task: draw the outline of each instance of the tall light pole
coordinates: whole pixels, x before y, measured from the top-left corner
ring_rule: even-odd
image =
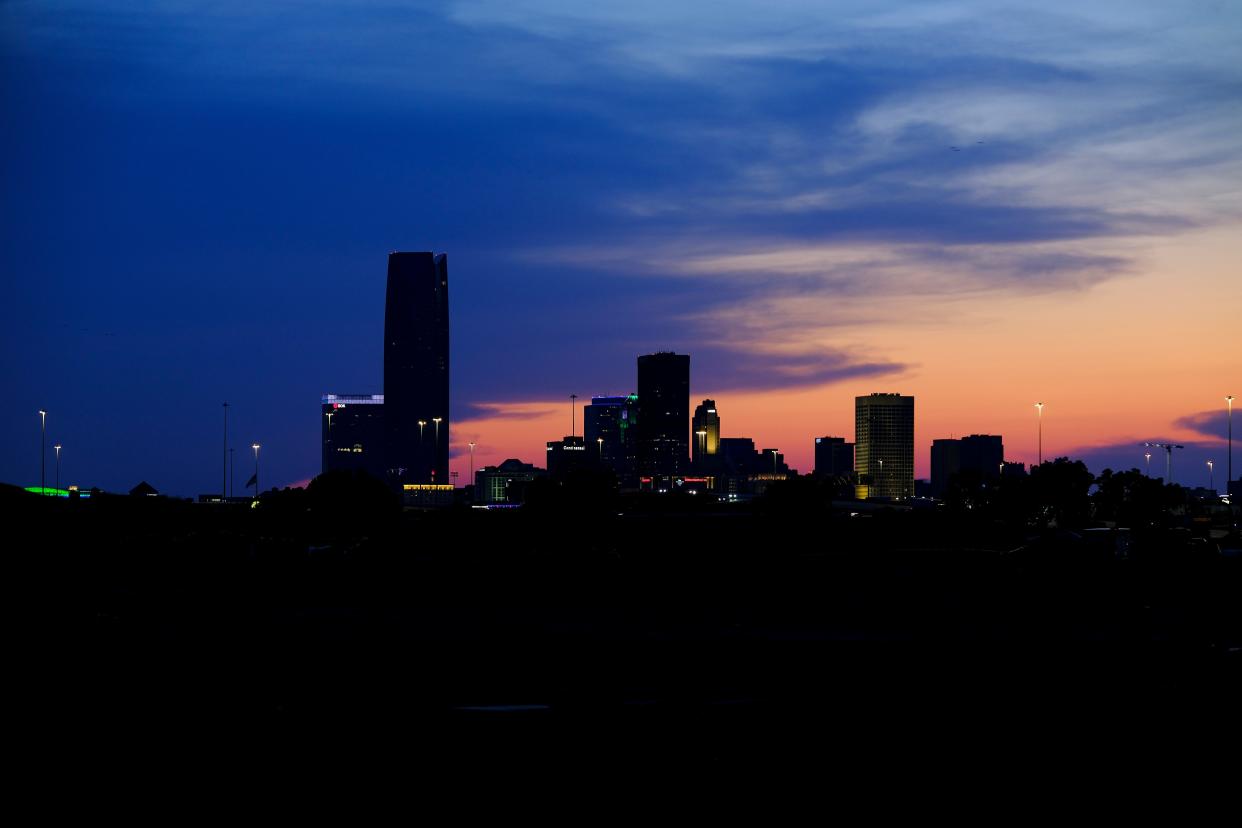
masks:
[[[228,450],[229,461],[228,480],[228,486],[227,497],[229,498],[233,497],[234,491],[234,450],[231,446]]]
[[[418,455],[418,464],[421,465],[425,460],[423,453],[424,443],[424,431],[427,421],[425,420],[418,420],[419,432],[420,436],[419,440]],[[426,472],[421,467],[416,473],[425,476],[418,482],[426,482]]]
[[[1227,488],[1228,493],[1228,482],[1233,481],[1232,462],[1232,406],[1233,396],[1230,395],[1226,397],[1228,408],[1228,450],[1227,473],[1228,475]]]
[[[1038,465],[1042,465],[1042,411],[1044,406],[1044,402],[1037,402],[1034,404],[1038,412]]]
[[[597,437],[597,463],[602,466],[602,450],[604,439],[601,437]]]
[[[474,451],[476,444],[475,442],[469,442],[468,444],[470,452],[470,485],[475,486],[474,463]]]
[[[571,404],[571,437],[576,435],[576,404],[577,394],[570,394]]]
[[[1215,493],[1214,484],[1214,461],[1209,459],[1206,463],[1209,470],[1209,488]]]
[[[329,411],[324,413],[327,419],[327,428],[326,449],[330,452],[332,448],[332,436],[331,432],[332,426],[332,418],[335,412],[333,411]]]
[[[260,491],[259,476],[259,451],[261,447],[259,443],[255,443],[251,445],[254,451],[255,463],[255,472],[254,476],[255,482],[255,499],[257,500]]]
[[[59,496],[59,458],[62,445],[58,443],[54,445],[56,461],[56,466],[55,487]]]
[[[46,443],[46,416],[47,412],[44,410],[37,411],[41,417],[41,472],[40,493],[45,495],[45,465]]]
[[[1144,455],[1146,462],[1146,473],[1149,478],[1150,476],[1150,465],[1151,453],[1146,451]]]
[[[877,482],[877,486],[881,491],[881,496],[883,496],[884,489],[883,488],[883,467],[884,463],[883,459],[878,459],[879,467],[879,473]]]
[[[227,401],[223,403],[224,421],[223,446],[222,457],[222,499],[226,498],[228,491],[228,474],[229,462],[228,439],[228,413],[229,405]]]
[[[778,459],[778,452],[775,448],[770,451],[772,452],[774,468],[774,475],[778,473],[777,461]]]

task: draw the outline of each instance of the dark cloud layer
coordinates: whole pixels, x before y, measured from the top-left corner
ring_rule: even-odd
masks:
[[[1199,412],[1179,418],[1174,423],[1176,427],[1194,431],[1204,436],[1225,440],[1229,432],[1229,411],[1223,406],[1221,410]],[[1242,440],[1242,432],[1238,436]]]

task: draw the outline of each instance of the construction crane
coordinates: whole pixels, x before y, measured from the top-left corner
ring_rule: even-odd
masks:
[[[1166,475],[1165,479],[1167,483],[1172,483],[1171,470],[1171,463],[1172,451],[1175,449],[1185,449],[1183,445],[1161,443],[1157,442],[1148,442],[1143,445],[1150,448],[1163,448],[1166,452]]]

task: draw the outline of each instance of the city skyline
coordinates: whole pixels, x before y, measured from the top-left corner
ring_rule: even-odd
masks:
[[[999,9],[967,2],[823,8],[797,3],[568,8],[539,0],[458,3],[415,9],[373,3],[279,11],[224,1],[207,11],[161,2],[144,7],[60,1],[0,8],[0,91],[13,129],[0,136],[0,251],[10,299],[0,310],[9,422],[0,450],[0,480],[36,484],[37,410],[48,411],[46,477],[55,475],[50,446],[61,445],[61,481],[125,491],[144,478],[161,491],[188,496],[221,488],[220,402],[227,401],[239,475],[253,443],[261,443],[264,485],[302,484],[319,469],[321,424],[307,414],[322,393],[381,391],[383,256],[392,249],[444,250],[454,254],[452,469],[466,478],[472,441],[477,469],[514,457],[541,464],[546,440],[563,435],[566,397],[632,393],[632,356],[666,349],[694,356],[691,398],[719,401],[728,431],[783,450],[791,467],[811,469],[815,435],[853,437],[852,398],[887,388],[917,397],[915,476],[926,479],[931,440],[975,433],[1004,435],[1007,458],[1029,463],[1037,457],[1034,401],[1044,401],[1044,457],[1082,457],[1093,471],[1144,467],[1143,442],[1185,444],[1174,463],[1175,482],[1206,485],[1212,459],[1219,489],[1226,470],[1224,398],[1242,383],[1242,256],[1237,41],[1242,11],[1225,5],[1137,3],[1099,9],[1054,2]]]

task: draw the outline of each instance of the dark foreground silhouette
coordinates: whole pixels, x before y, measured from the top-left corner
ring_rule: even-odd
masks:
[[[545,511],[402,513],[383,498],[313,491],[249,506],[192,504],[155,498],[99,497],[79,503],[4,493],[6,521],[42,529],[37,540],[10,548],[9,568],[24,598],[20,630],[31,651],[43,746],[71,744],[78,761],[135,749],[151,764],[207,762],[222,751],[236,762],[339,763],[396,749],[406,762],[443,768],[584,767],[631,763],[672,772],[686,764],[736,770],[810,761],[848,775],[883,767],[883,773],[947,774],[949,757],[983,774],[1051,753],[1062,768],[1147,768],[1168,750],[1221,771],[1191,744],[1233,732],[1242,703],[1242,561],[1180,529],[1153,528],[1132,537],[1121,555],[1114,535],[1026,530],[932,513],[765,508],[713,514],[654,500],[623,513]]]

